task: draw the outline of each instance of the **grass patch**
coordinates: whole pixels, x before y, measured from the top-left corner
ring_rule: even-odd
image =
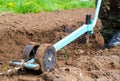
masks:
[[[5,12],[20,13],[27,13],[31,12],[33,13],[37,13],[41,11],[49,11],[51,12],[57,10],[63,10],[75,8],[86,8],[90,7],[88,8],[94,7],[95,1],[96,0],[0,0],[0,12]]]

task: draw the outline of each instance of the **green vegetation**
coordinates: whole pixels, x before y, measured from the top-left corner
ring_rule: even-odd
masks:
[[[6,65],[2,68],[5,70],[8,70],[9,68],[10,67]]]
[[[85,44],[87,48],[91,48],[91,44],[87,43],[88,44]]]
[[[20,13],[27,13],[31,12],[36,13],[42,11],[51,11],[60,10],[64,10],[74,8],[83,8],[94,7],[94,4],[95,0],[0,0],[0,12],[5,12]]]
[[[68,59],[69,57],[67,51],[65,49],[61,49],[61,53],[64,55],[64,59]]]

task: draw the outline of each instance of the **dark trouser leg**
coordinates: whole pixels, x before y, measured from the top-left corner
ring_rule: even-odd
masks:
[[[109,40],[113,37],[113,33],[114,34],[116,30],[112,27],[111,26],[109,23],[109,21],[103,21],[107,24],[102,24],[102,28],[101,26],[102,30],[101,28],[101,33],[104,39],[105,40]]]
[[[102,24],[101,31],[101,33],[104,39],[104,47],[103,45],[102,49],[108,48],[108,45],[115,32],[115,30],[108,20],[101,20]]]

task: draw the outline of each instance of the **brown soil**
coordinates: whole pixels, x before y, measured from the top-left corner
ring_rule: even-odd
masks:
[[[101,35],[100,34],[100,27],[101,25],[99,19],[96,26],[94,29],[94,34],[90,36],[90,44],[85,46],[83,38],[79,38],[70,44],[66,46],[57,53],[57,58],[58,60],[54,71],[47,73],[43,73],[39,75],[36,75],[31,72],[16,73],[16,74],[9,76],[0,76],[0,81],[120,81],[120,47],[113,48],[104,50],[104,51],[100,49],[103,44],[103,39]],[[24,47],[27,43],[32,41],[41,43],[46,43],[53,44],[60,40],[69,34],[69,33],[64,30],[68,29],[68,28],[74,31],[76,29],[82,25],[85,21],[85,17],[86,13],[91,13],[93,16],[94,10],[95,9],[75,9],[71,10],[67,10],[51,12],[43,12],[36,14],[1,14],[0,17],[0,71],[2,72],[7,69],[10,68],[14,68],[9,66],[9,61],[16,60],[20,60],[22,57],[22,52]]]

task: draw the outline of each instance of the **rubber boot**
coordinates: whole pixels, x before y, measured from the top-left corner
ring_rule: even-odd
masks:
[[[120,30],[116,32],[113,36],[108,45],[108,47],[114,47],[120,45]]]

